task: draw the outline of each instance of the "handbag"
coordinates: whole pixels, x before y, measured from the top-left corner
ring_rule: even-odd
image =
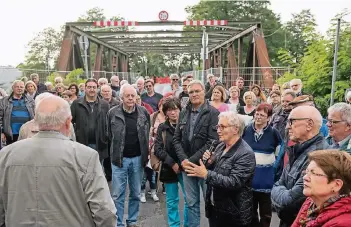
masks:
[[[151,146],[150,151],[150,160],[152,169],[157,172],[160,172],[162,163],[161,162],[159,158],[154,154],[154,142]],[[164,146],[165,149],[165,143],[166,131],[162,131],[162,138]]]

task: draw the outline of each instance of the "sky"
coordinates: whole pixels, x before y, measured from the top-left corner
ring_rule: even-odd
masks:
[[[107,17],[116,15],[123,16],[126,20],[135,21],[149,21],[158,20],[158,13],[162,10],[166,10],[169,14],[169,20],[186,20],[185,6],[197,4],[200,0],[178,0],[174,1],[170,0],[131,0],[125,1],[97,0],[62,0],[58,1],[46,0],[2,0],[0,10],[1,31],[0,40],[0,65],[10,65],[15,66],[24,61],[27,49],[28,42],[35,37],[37,33],[48,27],[58,28],[66,22],[74,21],[89,9],[97,6],[104,9]],[[291,18],[291,13],[297,13],[304,9],[310,9],[316,17],[319,32],[325,33],[330,24],[330,19],[345,8],[351,9],[351,0],[271,0],[271,7],[275,13],[280,14],[283,23],[287,21]],[[351,14],[344,19],[351,22]]]

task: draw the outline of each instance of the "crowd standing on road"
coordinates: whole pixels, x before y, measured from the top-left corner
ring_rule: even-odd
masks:
[[[243,227],[270,227],[272,215],[275,211],[280,219],[280,226],[307,227],[347,227],[351,219],[351,89],[345,90],[345,101],[331,106],[325,119],[315,105],[314,97],[303,92],[303,82],[297,78],[280,86],[276,83],[268,90],[254,84],[248,90],[242,77],[238,77],[234,85],[228,89],[211,73],[206,84],[187,76],[180,78],[176,73],[170,76],[171,84],[157,94],[153,80],[140,78],[133,85],[113,75],[109,81],[105,78],[89,79],[83,84],[69,84],[66,88],[61,77],[55,78],[54,82],[40,83],[38,74],[32,74],[29,79],[14,80],[10,95],[1,90],[0,109],[1,141],[0,162],[0,226],[12,227],[29,226],[69,226],[138,227],[139,207],[149,199],[146,184],[149,183],[150,193],[153,202],[159,202],[159,187],[165,193],[168,227],[202,227],[200,208],[204,206],[210,227],[234,226]],[[184,216],[180,218],[179,195],[184,197]],[[127,217],[124,217],[125,195],[129,193]],[[200,196],[205,199],[202,206]]]

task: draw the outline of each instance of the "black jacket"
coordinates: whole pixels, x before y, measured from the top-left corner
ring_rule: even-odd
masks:
[[[71,106],[72,122],[74,126],[76,137],[76,141],[84,145],[88,145],[89,129],[88,123],[90,108],[87,103],[85,97],[74,100]],[[98,98],[98,104],[96,116],[96,129],[95,133],[97,150],[99,154],[101,160],[108,157],[106,130],[106,117],[109,110],[109,104],[105,100]]]
[[[176,153],[172,142],[175,130],[171,125],[167,119],[166,122],[162,123],[158,127],[154,148],[155,155],[162,161],[162,166],[160,174],[160,181],[164,182],[165,183],[173,183],[178,181],[178,179],[177,174],[173,171],[172,166],[177,163],[180,165],[179,160]],[[164,147],[164,143],[162,135],[165,131],[165,143],[166,145]]]
[[[47,88],[45,84],[41,83],[40,82],[37,86],[37,91],[36,92],[37,94],[35,95],[38,95],[47,91]]]
[[[222,156],[223,151],[225,148],[225,144],[221,143],[217,146],[213,155],[215,155],[213,160],[215,161],[208,166],[208,174],[206,180],[207,186],[208,184],[206,195],[206,215],[209,219],[214,212],[217,216],[217,219],[221,219],[226,220],[226,223],[235,223],[235,226],[248,226],[251,222],[253,210],[253,198],[251,186],[256,164],[255,156],[253,151],[249,145],[244,140],[240,138],[230,149],[227,153]],[[211,200],[211,194],[213,193],[213,206]]]
[[[125,118],[123,112],[123,105],[113,107],[108,113],[107,118],[107,133],[109,140],[111,162],[115,165],[121,168],[123,163],[123,153],[125,142],[125,135],[126,131]],[[141,155],[142,163],[143,167],[147,165],[149,150],[148,152],[149,144],[150,122],[150,116],[145,108],[139,105],[135,105],[136,111],[138,112],[137,123],[138,139],[139,139]]]
[[[218,140],[218,136],[217,131],[215,127],[218,123],[218,119],[219,111],[210,105],[208,101],[205,101],[204,105],[196,120],[192,138],[189,142],[190,116],[192,108],[191,103],[184,109],[180,112],[178,125],[177,125],[173,139],[173,144],[178,157],[181,162],[186,159],[193,163],[198,163],[201,158],[203,154],[210,146],[213,140]]]
[[[274,185],[272,189],[271,194],[272,205],[275,209],[279,217],[283,223],[282,226],[290,226],[295,219],[302,205],[306,198],[303,194],[303,186],[302,171],[307,168],[308,163],[308,159],[307,155],[311,152],[317,150],[321,150],[330,148],[322,134],[319,134],[307,141],[301,144],[296,144],[290,147],[286,146],[286,152],[288,152],[289,161],[284,169],[282,174],[279,180]]]

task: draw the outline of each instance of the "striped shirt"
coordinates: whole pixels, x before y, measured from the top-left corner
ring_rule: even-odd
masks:
[[[21,127],[23,124],[30,120],[30,115],[25,103],[24,97],[22,95],[21,99],[17,99],[13,98],[13,107],[11,115],[11,124],[12,134],[14,135],[18,135]]]

